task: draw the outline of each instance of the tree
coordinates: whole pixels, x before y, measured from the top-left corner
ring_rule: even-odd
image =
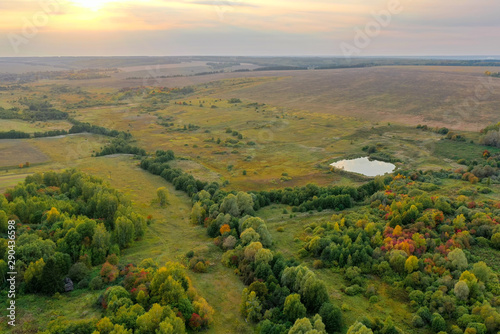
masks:
[[[97,265],[103,263],[105,259],[110,246],[111,237],[109,233],[103,223],[99,223],[95,229],[93,234],[91,248],[92,246],[92,264]]]
[[[481,261],[474,264],[473,267],[472,273],[481,281],[485,283],[489,281],[488,280],[492,272],[491,268],[488,267],[485,262]]]
[[[304,302],[304,304],[309,311],[313,313],[318,312],[322,304],[329,301],[328,293],[325,285],[323,281],[321,281],[315,277],[311,276],[302,285],[300,293]]]
[[[220,230],[220,234],[223,235],[225,234],[223,233],[229,233],[231,230],[230,226],[227,224],[225,224],[221,226]]]
[[[297,319],[294,324],[290,329],[288,333],[289,334],[305,334],[311,332],[312,332],[313,328],[311,323],[309,319],[304,317],[305,318]]]
[[[54,207],[52,207],[47,213],[47,217],[46,219],[47,223],[51,225],[57,221],[59,219],[60,215],[59,211]]]
[[[412,273],[413,271],[418,269],[418,258],[415,256],[411,256],[406,260],[405,264],[405,268],[408,273]]]
[[[240,235],[241,242],[243,246],[250,244],[250,243],[260,241],[260,235],[251,227],[246,229]]]
[[[8,229],[8,218],[6,212],[2,210],[0,210],[0,233],[6,233]]]
[[[454,292],[456,296],[460,299],[465,300],[467,300],[469,295],[469,288],[466,282],[464,281],[459,281],[455,284],[454,288]]]
[[[457,248],[448,253],[448,258],[451,262],[452,267],[455,269],[459,270],[463,270],[467,268],[468,266],[468,262],[464,252],[459,248]]]
[[[492,247],[500,250],[500,232],[497,232],[499,233],[495,233],[491,238],[491,241]]]
[[[389,261],[392,267],[396,272],[403,273],[405,269],[405,265],[407,256],[406,252],[401,250],[393,249],[389,254]]]
[[[202,224],[205,217],[206,212],[204,208],[202,206],[200,202],[196,202],[193,206],[190,217],[191,223],[196,224]]]
[[[103,318],[97,322],[96,326],[98,331],[102,334],[109,334],[113,329],[113,324],[109,318],[107,317],[105,317]]]
[[[263,263],[267,264],[273,259],[273,255],[271,250],[263,248],[260,248],[255,255],[255,262],[258,263]]]
[[[168,192],[166,188],[165,187],[161,187],[157,189],[157,195],[160,206],[162,207],[166,206],[166,205],[168,201]]]
[[[445,332],[447,328],[446,322],[443,317],[439,314],[438,313],[434,313],[432,316],[431,321],[431,327],[433,330],[433,331],[437,333],[443,331]]]
[[[261,318],[261,313],[262,307],[260,302],[257,296],[256,295],[255,291],[251,291],[246,302],[246,312],[247,316],[246,317],[247,321],[256,322],[258,322]]]
[[[240,210],[238,206],[237,198],[234,194],[230,194],[226,196],[222,202],[220,207],[220,211],[223,213],[227,213],[235,217],[239,217],[240,213]]]
[[[44,266],[45,268],[45,263],[42,257],[34,263],[32,261],[24,273],[24,279],[27,285],[27,289],[32,292],[36,292],[40,291],[40,284]]]
[[[200,297],[200,298],[194,301],[193,301],[192,305],[194,310],[200,317],[202,321],[202,325],[206,327],[210,326],[212,324],[213,320],[213,316],[215,312],[214,310],[208,303],[204,298]]]
[[[124,248],[130,246],[135,237],[135,230],[134,225],[131,220],[123,216],[116,218],[115,227],[115,237],[118,244],[120,248]]]
[[[150,334],[159,333],[178,333],[180,334],[185,333],[185,329],[184,324],[180,318],[176,317],[172,310],[171,310],[169,306],[162,306],[155,303],[149,311],[138,317],[136,322],[138,331],[140,333],[152,333]],[[165,324],[161,324],[165,322]]]
[[[237,195],[237,203],[239,210],[242,215],[252,215],[254,212],[253,206],[254,206],[252,195],[246,192],[238,192]]]
[[[284,305],[283,313],[287,318],[289,321],[294,322],[296,319],[305,317],[306,313],[306,309],[304,305],[301,303],[299,294],[290,294],[290,295],[286,297]]]
[[[259,242],[253,242],[246,246],[244,251],[245,259],[246,259],[253,262],[255,260],[255,256],[259,250],[263,248],[262,244]]]
[[[358,321],[357,321],[351,326],[350,326],[347,332],[347,334],[373,334],[373,331],[365,326],[365,325]]]
[[[41,277],[40,282],[40,291],[46,294],[51,295],[56,292],[63,292],[64,284],[63,280],[68,272],[71,262],[69,255],[57,252],[47,260],[45,265],[43,268]]]
[[[340,332],[342,329],[342,314],[341,309],[328,302],[322,305],[319,311],[319,315],[321,316],[326,329],[327,333]]]

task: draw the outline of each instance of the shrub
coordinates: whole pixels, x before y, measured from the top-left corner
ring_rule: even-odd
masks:
[[[96,290],[100,290],[103,288],[104,284],[101,278],[102,277],[94,277],[89,283],[89,287],[90,289],[95,291]]]
[[[355,285],[348,287],[345,289],[345,293],[350,296],[353,296],[358,294],[362,292],[363,290],[363,288],[356,284]]]
[[[106,261],[113,265],[117,265],[119,261],[119,259],[117,255],[113,253],[113,254],[108,255],[108,258],[107,256]]]
[[[83,263],[81,262],[76,262],[78,263],[73,264],[68,273],[68,277],[75,283],[79,282],[83,279],[89,274],[89,270],[87,266]]]

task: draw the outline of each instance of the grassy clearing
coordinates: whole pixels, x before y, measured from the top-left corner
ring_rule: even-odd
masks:
[[[454,160],[457,160],[462,158],[468,160],[480,160],[484,151],[487,150],[493,154],[500,152],[500,149],[498,148],[470,143],[459,142],[448,140],[440,140],[435,143],[434,151],[434,155],[443,157]]]
[[[250,327],[239,314],[239,305],[241,301],[241,292],[244,286],[232,270],[224,267],[220,263],[222,252],[214,246],[212,240],[207,236],[204,228],[200,226],[193,226],[188,220],[191,209],[190,199],[183,193],[175,190],[171,185],[158,176],[154,176],[140,169],[130,156],[118,155],[106,157],[94,158],[91,166],[89,160],[81,162],[80,167],[85,171],[99,176],[107,180],[111,185],[130,197],[137,211],[147,215],[151,214],[155,221],[149,227],[145,237],[123,252],[121,259],[121,263],[139,262],[145,258],[151,257],[161,263],[168,261],[184,261],[184,255],[190,250],[194,250],[197,255],[203,256],[209,260],[211,265],[208,273],[189,273],[195,287],[215,310],[214,323],[208,333],[250,333]],[[157,187],[166,187],[169,192],[169,202],[166,208],[162,208],[155,202]]]
[[[101,311],[97,306],[97,301],[102,291],[76,290],[71,292],[51,297],[40,295],[24,295],[16,298],[16,327],[13,329],[5,324],[8,322],[6,317],[0,317],[0,331],[3,333],[10,329],[10,333],[20,334],[31,333],[36,333],[40,330],[44,330],[49,322],[60,317],[68,320],[87,319],[99,319],[101,316]],[[6,305],[3,301],[1,304],[3,310]]]
[[[14,120],[0,119],[0,126],[3,130],[1,131],[8,131],[13,130],[20,131],[28,133],[40,132],[44,132],[52,130],[69,130],[72,126],[72,124],[66,121],[59,121],[37,122],[29,122],[18,120]]]

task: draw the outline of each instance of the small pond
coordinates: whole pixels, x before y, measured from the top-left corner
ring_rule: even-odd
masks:
[[[394,164],[381,161],[373,160],[369,160],[367,156],[362,158],[360,158],[349,160],[343,160],[330,164],[332,166],[336,168],[342,169],[346,171],[358,173],[367,176],[372,177],[385,174],[386,173],[390,173],[394,170],[396,166]]]

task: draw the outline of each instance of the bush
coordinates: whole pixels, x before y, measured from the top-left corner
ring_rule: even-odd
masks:
[[[444,319],[440,314],[436,313],[435,312],[432,316],[431,323],[431,327],[433,330],[433,331],[437,333],[442,331],[446,331],[447,325],[446,326],[446,322]]]
[[[369,298],[369,302],[373,304],[378,302],[379,300],[378,296],[372,296]]]
[[[313,265],[313,266],[315,269],[319,269],[323,268],[324,264],[323,266],[323,261],[321,260],[314,260]]]
[[[113,265],[117,265],[119,261],[119,259],[117,255],[115,254],[110,254],[106,259],[106,261]]]
[[[421,328],[425,326],[425,322],[419,315],[415,315],[412,320],[412,325],[416,328]]]
[[[104,284],[101,278],[102,277],[94,277],[89,283],[89,287],[90,289],[95,291],[96,290],[101,290],[104,286]]]
[[[89,283],[90,281],[88,277],[86,277],[84,278],[78,282],[77,287],[79,289],[85,289],[89,287]]]
[[[75,283],[79,282],[83,279],[89,274],[89,270],[87,266],[82,262],[78,262],[74,264],[73,264],[68,273],[68,277]]]
[[[363,288],[356,284],[355,285],[348,287],[345,289],[345,293],[350,296],[353,296],[358,294],[362,292],[363,290]]]

